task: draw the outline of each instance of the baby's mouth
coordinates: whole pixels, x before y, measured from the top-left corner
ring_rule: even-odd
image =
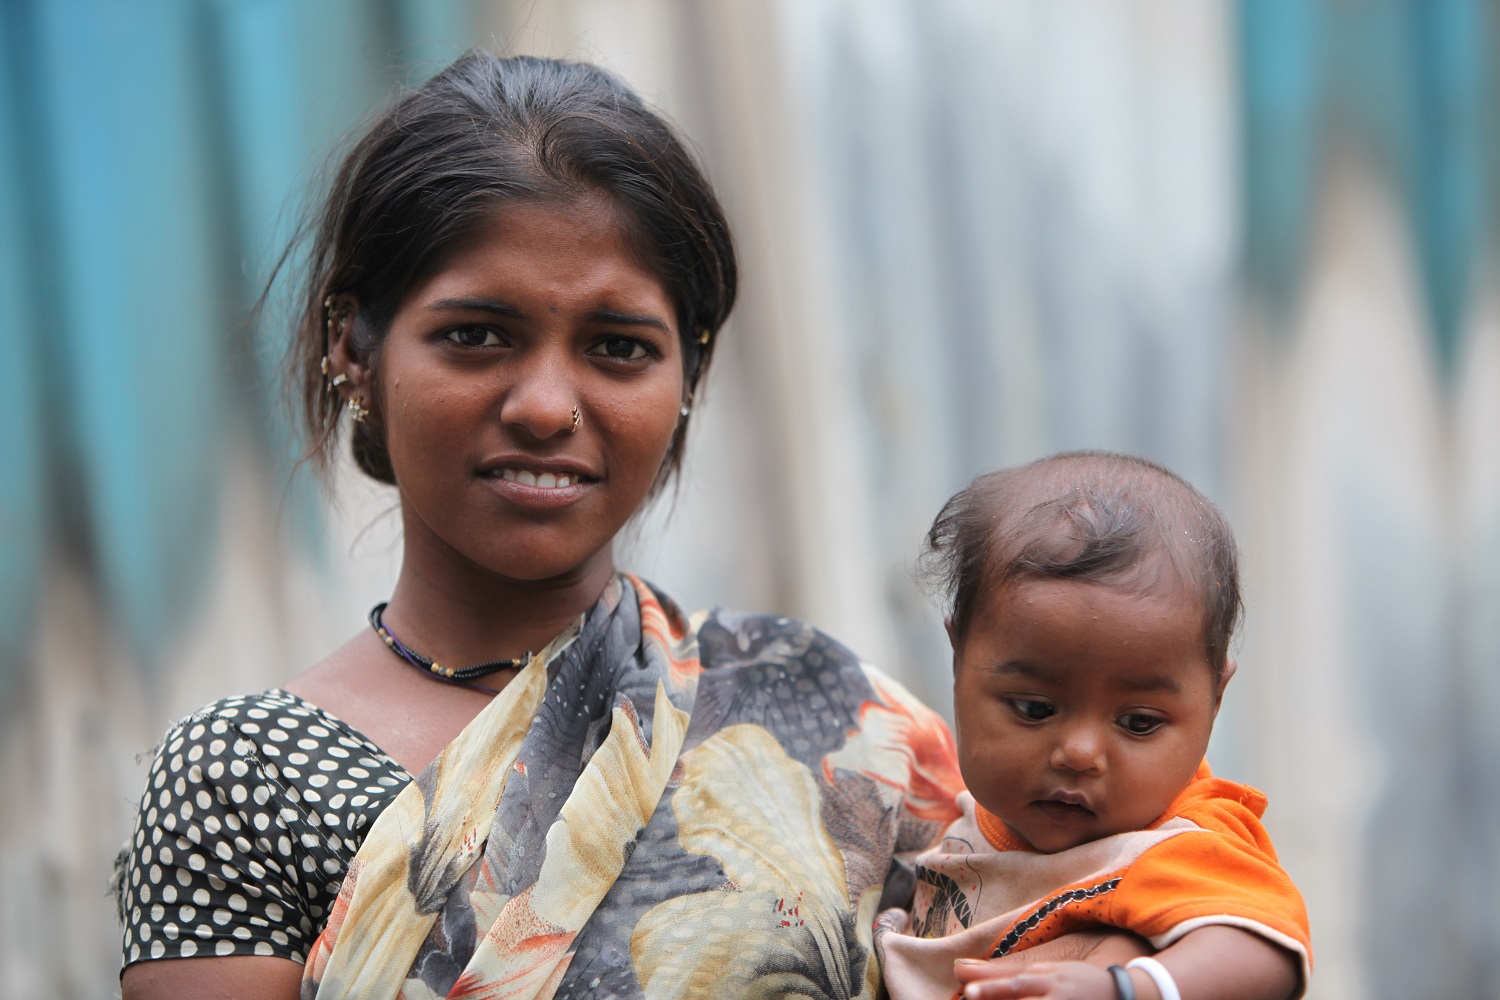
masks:
[[[1061,792],[1048,798],[1033,801],[1032,806],[1053,820],[1068,823],[1076,823],[1095,819],[1096,813],[1088,805],[1085,797],[1077,793]]]

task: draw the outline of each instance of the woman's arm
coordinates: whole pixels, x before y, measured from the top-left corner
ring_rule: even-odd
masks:
[[[284,958],[249,956],[154,960],[135,963],[126,969],[121,981],[122,1000],[282,1000],[298,1000],[304,966]]]
[[[1172,975],[1182,995],[1197,1000],[1287,1000],[1299,986],[1300,964],[1292,953],[1251,932],[1227,926],[1202,927],[1154,956]],[[1121,958],[1122,935],[1109,935],[1082,960],[1051,960],[1017,971],[1012,964],[997,976],[998,962],[961,962],[954,968],[968,1000],[1009,1000],[1026,996],[1056,1000],[1117,1000],[1113,977],[1104,971],[1107,965],[1124,965],[1129,957]],[[1129,972],[1137,1000],[1162,1000],[1154,983],[1143,970],[1134,969]]]
[[[346,802],[341,811],[326,802],[316,813],[279,771],[275,779],[267,771],[272,760],[316,769],[333,754],[291,742],[307,735],[322,718],[283,695],[267,694],[228,699],[185,720],[168,732],[152,765],[132,836],[120,858],[115,881],[124,932],[124,996],[297,997],[303,960],[336,896],[340,876],[355,848],[348,838],[366,822],[360,808]],[[366,768],[357,790],[371,800],[387,787],[378,780],[396,776],[393,764]],[[278,746],[260,729],[285,726]],[[326,725],[324,741],[330,748],[342,737]],[[332,813],[335,824],[319,822]]]

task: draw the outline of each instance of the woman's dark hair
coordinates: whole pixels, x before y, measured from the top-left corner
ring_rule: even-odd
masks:
[[[631,249],[662,282],[676,307],[689,400],[701,382],[736,294],[737,268],[728,222],[704,174],[671,127],[616,78],[593,65],[523,56],[504,59],[471,50],[374,120],[341,163],[314,227],[289,358],[310,440],[309,457],[325,466],[336,440],[341,399],[326,390],[319,362],[327,351],[327,298],[350,295],[359,303],[350,333],[353,352],[373,370],[394,315],[411,287],[486,223],[504,202],[604,195],[620,215]],[[380,428],[355,423],[351,444],[358,467],[378,481],[395,481]],[[680,466],[688,420],[683,418],[674,435],[656,485],[666,483]]]
[[[1146,459],[1100,451],[1079,450],[981,476],[945,504],[928,533],[922,559],[923,574],[944,602],[950,633],[960,645],[973,620],[980,591],[1028,578],[1067,579],[1149,590],[1167,573],[1173,582],[1197,591],[1203,612],[1203,649],[1218,679],[1242,613],[1237,550],[1228,521],[1210,500],[1174,473]]]

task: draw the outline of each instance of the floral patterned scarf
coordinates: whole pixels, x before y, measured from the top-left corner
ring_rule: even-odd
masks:
[[[303,998],[479,998],[764,996],[873,997],[878,982],[871,928],[893,867],[930,843],[952,818],[959,783],[951,737],[943,723],[901,688],[822,634],[790,619],[714,612],[685,619],[670,601],[628,575],[615,580],[595,607],[520,673],[376,820],[347,874],[331,916],[305,967]],[[894,896],[911,885],[891,878]]]

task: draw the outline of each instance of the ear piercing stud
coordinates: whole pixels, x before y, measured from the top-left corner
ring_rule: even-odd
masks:
[[[320,370],[325,379],[325,391],[331,392],[338,387],[350,381],[346,373],[341,372],[328,379],[331,371],[331,362],[328,356],[324,355],[320,362]]]

